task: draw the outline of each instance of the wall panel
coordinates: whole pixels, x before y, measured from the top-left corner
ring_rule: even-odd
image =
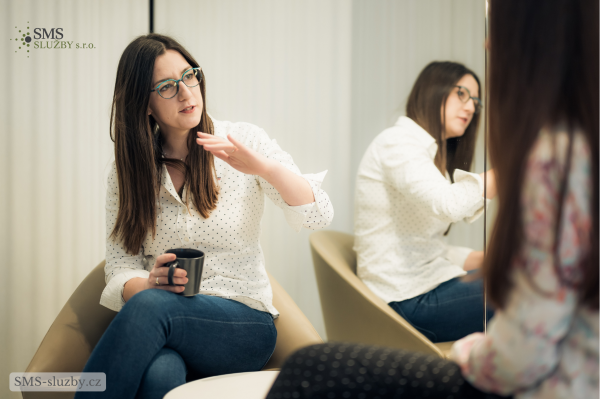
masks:
[[[0,396],[20,398],[20,394],[8,391],[8,373],[15,371],[24,371],[51,323],[75,288],[94,266],[104,258],[104,203],[106,192],[105,178],[112,155],[112,143],[109,138],[109,117],[118,59],[127,44],[138,35],[148,32],[148,0],[121,1],[65,0],[36,1],[32,0],[6,1],[1,3],[2,39],[0,43],[0,69],[6,80],[2,86],[5,90],[0,99],[1,168],[0,222],[1,226],[0,252],[3,258],[2,273],[3,288],[0,292],[0,360]],[[62,28],[63,41],[94,43],[95,49],[35,49],[32,42],[29,53],[15,45],[14,34],[28,27],[32,36],[34,28]]]

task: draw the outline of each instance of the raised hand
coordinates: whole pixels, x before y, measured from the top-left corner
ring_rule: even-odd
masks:
[[[197,144],[201,145],[205,150],[209,151],[218,158],[226,162],[231,166],[242,173],[264,176],[267,172],[269,161],[266,157],[247,147],[229,135],[228,134],[227,139],[209,134],[198,132]]]

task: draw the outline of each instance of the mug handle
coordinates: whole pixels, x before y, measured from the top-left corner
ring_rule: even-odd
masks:
[[[178,265],[178,261],[177,260],[166,263],[164,266],[167,267],[169,267],[168,276],[168,284],[172,286],[174,286],[175,285],[173,281],[173,274]]]

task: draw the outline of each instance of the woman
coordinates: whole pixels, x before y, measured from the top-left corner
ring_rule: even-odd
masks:
[[[302,227],[315,229],[328,225],[333,217],[332,204],[320,186],[325,173],[302,176],[290,155],[285,152],[259,128],[250,124],[215,121],[206,113],[205,74],[191,55],[172,38],[156,34],[136,38],[125,50],[118,65],[111,121],[114,130],[115,160],[108,182],[107,221],[106,285],[99,303],[118,313],[96,346],[83,372],[105,372],[108,389],[102,394],[95,392],[86,395],[126,398],[161,398],[170,390],[192,379],[227,373],[261,370],[274,350],[277,333],[273,323],[279,312],[272,306],[272,293],[259,240],[264,194],[283,210],[288,223],[298,232]],[[200,295],[185,297],[178,295],[184,287],[168,285],[168,268],[162,266],[176,257],[165,250],[179,247],[199,249],[206,253]],[[188,280],[184,270],[176,269],[174,284],[185,284]]]
[[[479,98],[480,84],[476,74],[460,64],[451,62],[432,62],[420,73],[408,98],[406,117],[400,117],[394,126],[380,133],[368,148],[359,167],[356,188],[355,215],[355,248],[358,259],[357,274],[369,288],[429,339],[434,342],[453,341],[473,332],[483,330],[483,292],[481,279],[469,282],[461,281],[460,277],[480,266],[483,260],[483,252],[446,244],[444,237],[452,223],[462,220],[472,222],[482,214],[485,204],[483,175],[469,173],[473,157],[481,107]],[[496,194],[492,171],[487,174],[487,197],[491,198]],[[494,314],[489,310],[488,319]]]
[[[451,361],[430,356],[386,348],[334,344],[303,349],[286,362],[267,399],[292,397],[299,398],[487,398],[510,394],[516,399],[599,398],[599,320],[598,313],[599,255],[598,196],[599,60],[598,2],[586,0],[493,0],[490,4],[490,154],[497,174],[499,211],[483,269],[496,312],[488,326],[487,335],[476,333],[456,342],[452,348]]]

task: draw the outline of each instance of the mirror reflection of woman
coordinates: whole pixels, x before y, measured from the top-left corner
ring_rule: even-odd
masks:
[[[405,116],[399,118],[395,125],[379,134],[367,149],[358,170],[355,204],[355,249],[358,257],[357,274],[369,288],[429,339],[434,342],[452,341],[483,329],[483,291],[481,279],[468,282],[461,281],[462,276],[479,268],[483,261],[483,252],[446,244],[444,236],[452,224],[460,221],[473,222],[481,215],[486,204],[483,174],[469,173],[473,158],[481,107],[479,80],[475,73],[460,64],[452,62],[431,62],[419,75],[408,98]],[[490,170],[487,177],[487,198],[495,197],[494,175]],[[490,310],[488,319],[494,314]]]
[[[135,39],[125,50],[118,65],[111,122],[116,157],[109,176],[106,206],[106,285],[99,304],[118,312],[94,349],[83,372],[105,372],[107,380],[106,392],[78,392],[76,398],[162,398],[168,391],[193,379],[223,374],[259,370],[266,364],[274,350],[277,334],[273,321],[279,314],[272,304],[272,292],[259,240],[265,195],[281,208],[289,225],[298,232],[302,228],[317,229],[328,225],[333,217],[333,208],[326,193],[319,187],[326,173],[302,175],[289,154],[284,151],[261,129],[248,123],[234,123],[214,120],[206,111],[206,79],[203,71],[188,51],[168,36],[152,34]],[[176,257],[164,251],[174,248],[192,248],[206,252],[199,296],[185,297],[178,295],[184,287],[168,285],[168,268],[162,266]],[[173,282],[180,285],[188,282],[185,271],[177,268]]]

